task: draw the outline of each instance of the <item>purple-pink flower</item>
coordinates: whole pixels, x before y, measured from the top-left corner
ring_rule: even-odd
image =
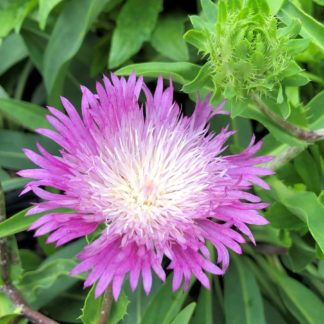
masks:
[[[32,225],[30,229],[37,229],[35,235],[49,234],[48,243],[55,242],[57,246],[99,230],[99,237],[85,248],[78,256],[80,263],[72,270],[73,275],[91,270],[85,282],[85,288],[97,282],[95,296],[101,295],[108,285],[112,283],[113,296],[117,299],[126,275],[129,275],[130,288],[135,289],[141,275],[145,292],[149,294],[152,284],[152,270],[164,282],[165,272],[161,264],[164,257],[170,260],[168,268],[173,270],[173,290],[178,289],[184,278],[184,290],[188,287],[191,276],[195,276],[205,287],[210,287],[206,272],[219,275],[224,273],[229,263],[229,249],[242,254],[240,244],[245,242],[244,234],[254,243],[253,236],[247,224],[262,225],[268,223],[257,211],[267,206],[258,197],[247,191],[253,183],[268,190],[268,185],[258,177],[271,174],[272,170],[256,166],[272,159],[265,156],[254,156],[261,146],[261,141],[255,144],[253,137],[249,146],[241,154],[221,155],[225,148],[225,142],[234,133],[225,128],[218,135],[208,130],[208,122],[214,115],[223,113],[221,104],[215,111],[209,103],[209,98],[198,102],[191,117],[182,116],[179,106],[173,100],[173,89],[171,81],[168,88],[163,89],[163,80],[159,77],[155,93],[151,93],[140,76],[137,80],[134,73],[128,79],[118,78],[112,73],[111,81],[104,76],[103,84],[97,82],[95,94],[85,87],[81,87],[82,91],[81,117],[68,99],[61,98],[67,115],[52,107],[48,108],[51,114],[46,117],[54,129],[38,129],[39,133],[51,139],[61,147],[60,156],[53,156],[38,143],[39,154],[26,149],[24,154],[40,168],[20,171],[19,176],[36,179],[27,184],[23,193],[32,190],[42,201],[29,210],[28,215],[47,212]],[[216,265],[212,262],[206,244],[208,240],[217,250]],[[45,191],[44,186],[58,189],[60,193]],[[139,97],[142,90],[146,100],[144,104],[140,104]],[[63,208],[70,211],[64,212],[54,211]]]

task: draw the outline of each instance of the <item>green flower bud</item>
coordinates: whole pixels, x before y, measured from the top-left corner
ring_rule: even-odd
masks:
[[[195,28],[185,34],[185,39],[199,49],[207,59],[207,65],[204,69],[210,76],[217,91],[221,93],[227,99],[235,99],[241,101],[249,97],[252,92],[263,97],[271,92],[276,93],[276,98],[281,90],[283,80],[301,71],[292,58],[293,53],[291,47],[297,45],[290,42],[303,41],[303,46],[299,49],[303,49],[309,44],[303,40],[291,40],[290,38],[298,33],[300,26],[296,20],[291,26],[280,28],[278,20],[270,14],[269,8],[265,0],[249,0],[245,1],[235,0],[228,1],[224,0],[218,1],[218,6],[209,1],[202,0],[203,10],[208,1],[208,10],[212,10],[211,4],[217,14],[215,21],[211,19],[212,15],[203,11],[202,17],[193,17],[192,22]]]

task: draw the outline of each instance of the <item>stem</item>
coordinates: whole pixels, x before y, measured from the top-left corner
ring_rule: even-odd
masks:
[[[20,309],[21,314],[28,318],[32,323],[41,324],[59,324],[40,313],[34,310],[28,305],[19,292],[10,282],[10,252],[8,248],[6,238],[0,238],[0,259],[2,286],[0,286],[0,291],[4,292],[11,300],[16,307]],[[0,222],[4,221],[6,217],[5,200],[4,194],[0,182]]]
[[[283,119],[277,114],[270,109],[257,95],[253,94],[251,95],[252,100],[259,109],[263,113],[274,123],[298,139],[310,142],[315,142],[324,139],[324,129],[316,130],[318,131],[306,130],[301,128]]]
[[[275,156],[272,160],[268,162],[263,164],[266,167],[272,170],[277,170],[294,158],[300,153],[306,149],[301,147],[296,147],[290,146],[292,147],[289,147],[284,151],[277,156]]]
[[[110,313],[113,300],[112,289],[111,284],[110,284],[105,291],[102,304],[102,307],[98,324],[104,324],[108,323]]]

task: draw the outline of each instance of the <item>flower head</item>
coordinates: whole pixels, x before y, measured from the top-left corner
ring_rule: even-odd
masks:
[[[43,200],[32,208],[27,214],[48,212],[31,226],[37,236],[49,233],[48,242],[55,242],[58,246],[101,229],[100,236],[83,250],[78,256],[81,261],[71,273],[76,274],[91,270],[84,286],[92,285],[97,281],[96,296],[100,295],[112,281],[113,295],[117,299],[125,276],[129,274],[130,286],[135,289],[141,274],[145,291],[149,293],[152,283],[152,270],[164,281],[165,273],[161,264],[164,256],[170,260],[168,268],[174,270],[173,288],[178,290],[184,276],[184,289],[188,286],[192,273],[204,286],[209,287],[209,282],[205,272],[223,274],[229,263],[229,249],[241,254],[240,244],[245,241],[243,234],[254,240],[247,224],[267,224],[266,220],[257,211],[265,207],[258,197],[245,191],[255,184],[267,189],[267,184],[258,176],[271,174],[270,170],[255,165],[268,161],[269,157],[252,157],[262,144],[254,144],[254,139],[242,153],[228,156],[220,155],[225,150],[224,143],[233,133],[225,128],[218,135],[208,131],[208,122],[215,114],[222,113],[221,106],[214,111],[207,98],[198,102],[191,117],[183,116],[178,105],[173,100],[172,82],[167,89],[163,89],[163,81],[160,77],[153,95],[141,79],[132,74],[128,79],[118,78],[113,73],[110,80],[104,76],[103,84],[97,83],[96,94],[82,86],[82,117],[67,99],[61,98],[67,115],[49,106],[51,114],[46,118],[56,131],[39,128],[38,133],[48,137],[61,146],[60,156],[52,156],[39,144],[39,154],[25,149],[25,154],[41,168],[19,171],[20,176],[37,179],[26,184],[24,192],[31,190]],[[216,265],[211,261],[206,244],[209,240],[217,251]],[[143,106],[139,102],[139,95],[142,90],[147,100]],[[44,186],[56,188],[61,193],[52,193],[44,190]],[[69,208],[69,212],[56,212],[60,208]]]

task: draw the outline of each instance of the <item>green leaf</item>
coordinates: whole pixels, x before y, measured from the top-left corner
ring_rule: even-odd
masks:
[[[24,20],[31,10],[33,9],[37,2],[36,0],[3,0],[0,4],[0,22],[1,20],[0,29],[0,40],[8,35],[13,28],[18,32]]]
[[[201,66],[190,63],[184,62],[169,63],[165,62],[151,62],[149,63],[142,63],[129,65],[118,70],[116,72],[117,75],[130,75],[133,71],[138,75],[143,75],[144,77],[148,77],[155,78],[161,75],[167,80],[171,76],[175,82],[177,82],[183,85],[191,80],[195,77],[199,70]]]
[[[310,124],[310,128],[313,130],[324,128],[324,117],[323,110],[324,94],[324,90],[318,94],[306,105],[305,109],[307,110],[308,120]]]
[[[279,17],[287,24],[291,22],[292,19],[299,19],[302,24],[301,32],[300,32],[303,37],[309,39],[315,44],[324,52],[324,26],[319,22],[305,12],[300,8],[290,1],[286,1],[284,5],[281,9]]]
[[[238,258],[232,256],[232,263],[224,277],[224,292],[225,312],[226,324],[237,323],[265,323],[265,318],[262,299],[259,288],[253,273],[249,271],[242,257],[238,260]]]
[[[262,266],[265,272],[269,273],[273,280],[277,285],[279,289],[280,295],[284,303],[293,316],[297,319],[299,323],[319,324],[322,323],[324,316],[324,309],[322,301],[310,290],[301,283],[294,279],[280,272],[274,267],[269,266],[269,264],[263,260],[258,259],[259,262],[262,262]]]
[[[47,19],[50,13],[55,6],[61,2],[63,1],[61,0],[39,0],[39,8],[38,17],[40,28],[43,30],[45,28]]]
[[[16,170],[20,169],[29,168],[34,168],[35,166],[25,155],[22,150],[24,148],[35,149],[37,141],[43,145],[48,149],[50,148],[50,152],[57,146],[45,138],[39,135],[7,130],[0,130],[0,166],[10,169]],[[5,184],[8,186],[14,186],[19,183],[23,183],[24,179],[20,178],[12,179]]]
[[[207,18],[210,23],[215,23],[217,18],[217,6],[213,1],[209,0],[200,0],[201,5],[202,9],[202,14]]]
[[[34,130],[38,128],[51,128],[45,117],[47,110],[37,105],[29,103],[24,101],[12,99],[0,99],[0,113],[1,113],[10,120],[11,120],[24,127],[31,130]]]
[[[15,234],[16,234],[25,230],[34,222],[41,216],[41,214],[33,215],[25,217],[25,213],[26,213],[28,209],[24,209],[26,210],[21,211],[2,222],[0,224],[0,238]]]
[[[11,67],[26,57],[28,53],[25,45],[21,36],[17,34],[11,34],[3,41],[0,47],[0,58],[1,56],[0,65],[0,75],[1,75],[5,72]]]
[[[276,202],[272,204],[271,205],[271,206],[267,208],[265,215],[268,220],[273,227],[280,229],[297,230],[301,229],[302,231],[305,227],[305,224],[297,217],[286,208],[283,204]]]
[[[114,30],[112,37],[112,41],[108,64],[111,69],[119,66],[139,51],[143,43],[144,42],[150,39],[151,34],[156,24],[159,12],[162,10],[162,0],[153,0],[145,2],[141,0],[128,0],[124,5],[117,18],[117,26]]]
[[[196,305],[196,303],[192,302],[181,311],[171,323],[172,324],[188,324],[195,309]]]
[[[303,152],[298,156],[294,159],[294,165],[297,172],[302,179],[306,185],[308,191],[313,191],[317,194],[319,194],[321,189],[321,171],[317,166],[315,161],[311,154],[306,150]]]
[[[184,25],[184,17],[179,16],[175,15],[170,15],[160,18],[159,20],[154,31],[153,31],[151,39],[151,43],[154,48],[158,52],[162,55],[175,61],[185,61],[189,60],[189,55],[187,45],[183,39]]]
[[[99,298],[95,298],[95,285],[93,285],[90,290],[85,300],[84,306],[82,309],[82,313],[80,318],[84,324],[95,324],[99,323],[100,316],[102,309],[102,304],[104,297],[102,294]],[[129,301],[123,290],[119,297],[117,302],[114,301],[112,305],[111,312],[109,319],[109,323],[115,324],[122,320],[126,314]]]
[[[203,52],[207,52],[209,51],[208,47],[207,38],[206,32],[204,31],[199,30],[195,29],[191,29],[185,33],[183,37],[187,42],[195,47],[199,50]]]
[[[18,189],[23,187],[29,180],[27,179],[17,177],[11,178],[0,181],[4,192],[8,192],[12,190]]]
[[[3,324],[8,324],[12,323],[10,320],[6,321],[5,316],[13,315],[16,314],[20,314],[20,308],[16,306],[13,304],[8,296],[1,292],[0,293],[0,323]],[[13,319],[15,317],[14,315]]]
[[[31,250],[27,249],[19,249],[19,255],[21,260],[22,266],[22,268],[26,271],[30,271],[34,270],[38,268],[42,262],[42,260],[39,255],[35,252]]]
[[[276,15],[281,8],[285,1],[286,0],[267,0],[267,3],[270,9],[270,13],[273,15]]]
[[[292,55],[298,54],[306,50],[310,43],[311,42],[307,39],[292,39],[288,41],[288,52]]]
[[[169,323],[173,320],[180,310],[188,294],[193,281],[191,283],[188,290],[185,292],[179,289],[178,291],[174,292],[172,290],[172,280],[171,275],[169,275],[165,284],[162,285],[158,292],[150,302],[144,314],[141,324],[154,324],[158,323],[165,324]]]
[[[201,286],[194,317],[190,323],[193,324],[198,324],[202,323],[207,324],[213,324],[213,306],[214,308],[213,301],[213,296],[212,291],[209,290]]]
[[[210,65],[206,62],[200,69],[198,73],[193,80],[187,83],[183,86],[181,90],[187,93],[197,93],[197,91],[204,87],[208,88],[212,93],[213,89],[213,84],[210,75]]]
[[[310,80],[307,76],[301,74],[293,76],[289,77],[288,77],[283,80],[283,84],[286,86],[290,86],[297,87],[306,85]]]
[[[67,3],[56,22],[55,26],[51,35],[45,52],[43,68],[43,74],[46,87],[49,96],[55,96],[53,93],[54,87],[57,92],[61,93],[61,90],[58,84],[63,84],[62,81],[64,77],[67,64],[71,58],[73,58],[79,49],[88,30],[91,25],[102,10],[108,0],[72,0]]]
[[[69,274],[72,269],[76,264],[76,260],[72,259],[56,259],[47,262],[43,262],[36,270],[28,271],[24,273],[18,285],[19,290],[22,292],[26,299],[30,301],[37,300],[38,294],[38,290],[45,289],[51,287],[59,277],[64,276],[69,276]]]
[[[324,252],[324,232],[322,229],[324,225],[324,207],[316,196],[313,192],[301,191],[295,191],[292,189],[285,186],[281,181],[274,177],[268,178],[268,182],[272,189],[271,193],[275,198],[278,201],[286,207],[290,212],[299,217],[299,219],[306,223],[312,236],[319,246],[322,252]]]
[[[287,255],[283,256],[285,263],[292,271],[296,272],[300,272],[304,270],[307,265],[314,261],[315,257],[315,248],[310,246],[299,236],[294,234],[293,237],[292,246],[289,250]]]

